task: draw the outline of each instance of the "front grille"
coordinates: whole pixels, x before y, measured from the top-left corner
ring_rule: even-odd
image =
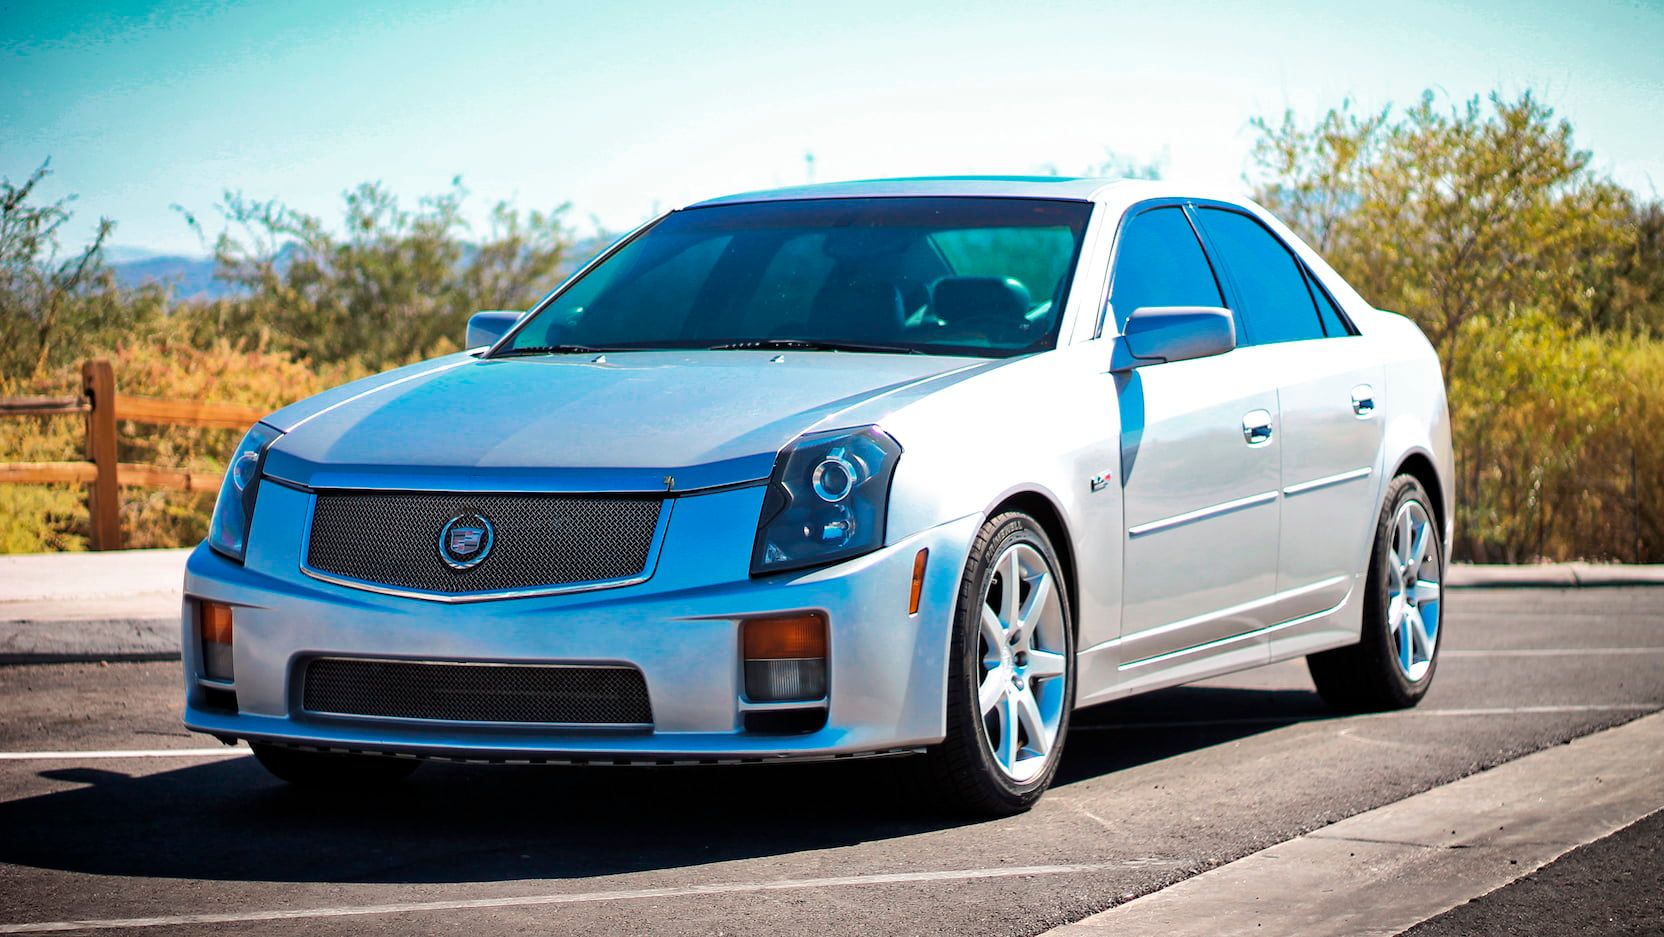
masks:
[[[631,578],[643,573],[650,555],[663,501],[654,497],[380,492],[323,492],[316,496],[307,552],[307,566],[314,571],[387,586],[444,594],[510,591]],[[469,569],[455,569],[440,556],[440,533],[449,520],[463,514],[481,514],[493,528],[487,555]]]
[[[652,724],[652,717],[644,677],[632,667],[463,664],[459,663],[319,658],[307,662],[303,676],[303,708],[309,713],[461,722],[635,726]]]

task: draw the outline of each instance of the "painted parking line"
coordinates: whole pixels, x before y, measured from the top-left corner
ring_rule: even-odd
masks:
[[[742,882],[603,891],[295,909],[174,915],[167,916],[0,924],[0,934],[29,934],[88,930],[169,927],[210,924],[235,924],[358,916],[438,912],[604,902],[863,886],[949,882],[1034,876],[1048,876],[1134,868],[1175,867],[1189,864],[1181,859],[1137,858],[1105,863],[988,868]]]
[[[234,757],[251,755],[252,751],[245,747],[216,746],[211,748],[195,748],[115,750],[0,752],[0,760],[79,760],[104,759]]]
[[[1466,901],[1517,880],[1579,846],[1608,836],[1664,807],[1664,774],[1657,770],[1664,743],[1664,715],[1653,715],[1546,749],[1297,837],[1048,933],[1052,937],[1112,937],[1161,933],[1167,937],[1223,937],[1276,934],[1334,937],[1362,933],[1395,935]]]
[[[1427,709],[1421,708],[1362,714],[1335,712],[1221,718],[1215,719],[1121,722],[1109,724],[1071,724],[1069,732],[1092,732],[1261,725],[1283,725],[1296,723],[1330,721],[1349,721],[1361,719],[1399,719],[1428,716],[1441,717],[1477,717],[1545,714],[1610,713],[1643,713],[1656,711],[1664,707],[1657,703],[1618,703],[1614,704],[1576,704],[1509,707]]]
[[[1541,648],[1504,649],[1449,649],[1440,651],[1440,658],[1545,657],[1588,656],[1627,656],[1657,654],[1664,654],[1664,647],[1639,646],[1635,647]]]

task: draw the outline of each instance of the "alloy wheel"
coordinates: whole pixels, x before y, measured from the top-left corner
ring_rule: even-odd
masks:
[[[1387,560],[1388,590],[1387,616],[1392,647],[1400,672],[1412,683],[1418,682],[1427,674],[1436,651],[1439,633],[1442,592],[1440,558],[1438,554],[1436,530],[1426,508],[1419,502],[1410,499],[1399,508],[1392,522]]]
[[[1023,783],[1041,774],[1057,745],[1057,735],[1063,716],[1067,675],[1067,626],[1056,578],[1039,551],[1029,544],[1017,541],[1000,554],[984,592],[979,629],[979,654],[983,670],[978,695],[985,739],[1000,769],[1012,779]]]

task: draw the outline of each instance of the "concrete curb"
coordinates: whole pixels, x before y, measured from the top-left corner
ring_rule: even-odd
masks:
[[[83,618],[55,620],[24,619],[18,620],[0,620],[0,664],[63,663],[107,661],[151,661],[180,659],[180,621],[178,612],[167,617]]]
[[[0,664],[179,659],[181,586],[190,549],[169,549],[0,556]]]
[[[1566,563],[1519,565],[1451,564],[1445,584],[1451,588],[1548,588],[1664,585],[1664,565],[1631,565],[1574,562]]]
[[[1664,807],[1664,781],[1655,767],[1664,743],[1664,715],[1655,714],[1551,747],[1307,833],[1046,933],[1041,937],[1112,937],[1159,934],[1169,937],[1222,937],[1280,934],[1338,937],[1354,934],[1398,934],[1453,907],[1514,882],[1577,847],[1612,834]]]

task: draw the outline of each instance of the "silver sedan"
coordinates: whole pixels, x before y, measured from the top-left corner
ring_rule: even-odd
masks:
[[[206,541],[189,559],[184,614],[186,725],[226,740],[247,739],[270,771],[297,784],[389,782],[428,759],[527,763],[722,763],[908,754],[939,800],[985,814],[1026,809],[1055,776],[1073,708],[1303,655],[1325,700],[1351,709],[1413,706],[1431,683],[1441,641],[1441,581],[1452,516],[1450,430],[1439,362],[1410,320],[1372,308],[1289,229],[1250,202],[1158,183],[1078,179],[953,178],[837,184],[724,197],[671,212],[627,235],[526,313],[478,313],[468,325],[470,350],[358,381],[272,413],[237,448]]]

